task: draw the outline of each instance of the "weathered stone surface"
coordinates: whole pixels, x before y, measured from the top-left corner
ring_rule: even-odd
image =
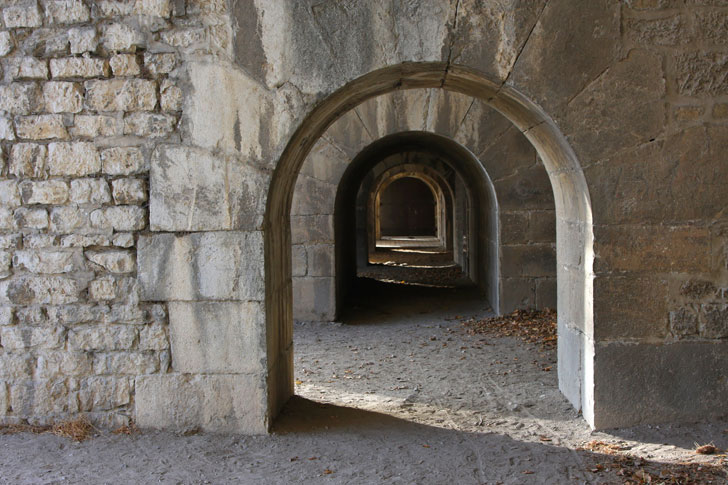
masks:
[[[38,358],[37,369],[38,377],[45,379],[48,378],[56,378],[64,376],[86,376],[92,372],[92,356],[86,353],[59,351],[51,351],[40,354]]]
[[[157,138],[166,136],[173,132],[176,120],[173,116],[164,114],[148,113],[134,113],[124,117],[124,135],[134,135],[142,137]]]
[[[115,0],[98,0],[96,3],[99,10],[99,17],[106,18],[130,15],[132,12],[134,1],[130,0],[119,1]]]
[[[15,268],[22,269],[35,273],[47,273],[51,274],[58,273],[67,273],[75,270],[74,259],[74,253],[66,251],[51,251],[45,250],[41,251],[35,250],[17,250],[13,257],[13,265]]]
[[[83,351],[99,351],[122,350],[130,350],[135,342],[137,336],[137,332],[135,328],[130,326],[117,325],[115,326],[94,326],[82,328],[78,327],[74,327],[68,331],[68,347],[70,350]]]
[[[24,276],[9,281],[5,286],[5,292],[0,286],[0,303],[5,298],[12,303],[19,305],[42,304],[50,304],[54,305],[72,303],[78,301],[80,289],[78,282],[74,279],[58,276]]]
[[[155,350],[160,351],[169,349],[170,345],[166,330],[166,326],[158,325],[149,325],[140,329],[139,342],[138,346],[139,350]]]
[[[296,283],[293,287],[293,311],[297,318],[304,320],[325,321],[332,321],[335,317],[335,283],[333,278],[329,277],[304,277],[296,279]]]
[[[44,0],[43,4],[45,12],[45,17],[50,23],[65,24],[69,24],[87,22],[90,18],[90,12],[82,0]]]
[[[62,378],[56,379],[18,380],[10,383],[10,403],[13,410],[16,415],[36,417],[41,419],[45,416],[51,415],[75,413],[79,410],[76,392],[78,384],[71,380]]]
[[[675,56],[674,60],[676,76],[675,80],[679,94],[686,96],[715,96],[724,93],[728,90],[728,54],[721,52],[701,52],[683,53]]]
[[[134,52],[137,47],[143,47],[145,43],[144,35],[139,31],[127,25],[120,23],[112,23],[104,27],[101,42],[104,48],[110,51],[121,52]]]
[[[144,157],[140,149],[133,147],[115,147],[101,151],[101,158],[103,166],[103,173],[110,175],[129,175],[145,171],[147,168]]]
[[[87,259],[112,273],[128,273],[135,270],[135,260],[132,252],[123,250],[107,250],[103,251],[86,251],[85,254]]]
[[[103,235],[94,235],[72,234],[70,235],[62,236],[60,239],[60,246],[64,248],[98,246],[108,246],[110,242],[108,237]]]
[[[267,429],[265,395],[262,381],[258,376],[236,375],[218,375],[196,376],[169,374],[163,375],[136,377],[135,411],[134,420],[141,428],[155,428],[183,430],[200,429],[208,432],[241,433],[265,433]]]
[[[82,142],[75,142],[73,143],[50,143],[48,146],[48,158],[47,162],[50,176],[59,175],[81,176],[94,174],[100,171],[101,167],[101,161],[98,152],[92,143]]]
[[[103,204],[111,201],[111,197],[108,185],[105,179],[91,178],[73,179],[70,184],[70,201],[76,204]]]
[[[18,207],[21,203],[20,193],[17,181],[13,180],[0,180],[0,205],[10,208]]]
[[[36,2],[23,2],[13,5],[8,5],[3,8],[3,18],[6,28],[37,27],[42,26],[42,18],[41,13],[37,6]]]
[[[146,225],[146,215],[143,208],[136,206],[116,206],[114,207],[109,207],[93,211],[90,215],[91,224],[95,227],[101,229],[112,229],[116,231],[135,231],[143,229]]]
[[[595,321],[600,322],[594,329],[595,339],[633,339],[666,336],[668,328],[667,283],[653,278],[640,278],[599,276],[594,279],[595,298],[594,303],[594,315]]]
[[[291,219],[292,244],[299,244],[315,242],[324,243],[333,243],[334,239],[334,232],[333,217],[330,215],[315,215],[311,216],[292,216]]]
[[[88,52],[92,52],[96,50],[98,43],[98,39],[95,27],[80,27],[68,29],[68,37],[70,48],[70,54],[82,54]]]
[[[116,76],[135,76],[140,74],[141,70],[139,64],[135,55],[129,54],[117,54],[112,57],[109,62],[112,72]]]
[[[0,306],[0,326],[6,326],[14,324],[13,315],[13,308],[8,306]]]
[[[109,67],[107,62],[103,59],[83,57],[73,57],[69,58],[50,59],[50,65],[51,74],[53,78],[85,78],[104,77],[109,75]]]
[[[63,204],[68,200],[69,192],[69,188],[68,183],[62,180],[50,180],[46,181],[25,181],[20,183],[19,187],[22,198],[24,204]]]
[[[147,195],[146,182],[142,179],[128,178],[112,180],[112,189],[114,200],[116,204],[141,204],[147,200]]]
[[[205,151],[183,147],[161,146],[154,153],[150,178],[150,221],[153,230],[177,230],[256,229],[260,227],[265,208],[264,195],[256,189],[267,182],[267,175],[232,158],[222,159],[211,155]]]
[[[100,112],[113,111],[124,111],[153,110],[157,103],[157,87],[154,81],[139,79],[114,79],[110,80],[97,80],[85,82],[86,96],[85,106],[91,110]]]
[[[89,282],[88,293],[89,291],[89,298],[96,301],[102,301],[111,300],[116,297],[116,282],[114,278],[109,276],[96,279]]]
[[[612,226],[608,228],[598,228],[595,235],[595,272],[619,271],[632,272],[706,272],[710,266],[709,255],[709,237],[706,229],[698,227],[642,226]]]
[[[48,225],[48,212],[44,209],[38,209],[20,208],[15,211],[13,215],[16,223],[19,228],[36,229],[45,229]]]
[[[40,99],[40,92],[36,83],[12,83],[5,85],[0,85],[0,111],[6,111],[12,114],[26,115],[31,113],[38,107]]]
[[[127,248],[134,246],[135,242],[133,233],[118,233],[114,235],[112,243],[115,246]]]
[[[57,246],[57,236],[50,234],[27,234],[23,236],[23,249],[31,249],[48,248]]]
[[[4,353],[0,355],[0,377],[4,378],[23,379],[32,378],[35,366],[35,359],[28,354],[14,353]],[[0,339],[2,336],[2,332],[0,332]]]
[[[677,337],[683,337],[697,334],[698,328],[698,317],[696,313],[689,308],[682,308],[675,311],[671,311],[669,314],[670,330],[673,335]]]
[[[168,18],[171,13],[171,4],[170,0],[135,0],[133,11],[136,14],[154,16]]]
[[[304,175],[300,175],[297,180],[293,196],[292,209],[291,215],[302,215],[333,214],[336,195],[337,186]]]
[[[100,136],[112,136],[117,134],[117,122],[115,118],[111,116],[97,115],[76,115],[74,118],[74,125],[68,129],[72,136],[80,137],[93,138]]]
[[[722,339],[728,337],[728,305],[709,305],[702,305],[700,317],[700,323],[699,327],[701,336],[713,339]]]
[[[64,328],[56,327],[49,328],[45,327],[32,327],[8,326],[0,328],[0,340],[4,349],[10,351],[34,348],[43,349],[61,348],[65,334]]]
[[[137,244],[138,254],[139,278],[143,299],[156,301],[225,300],[262,300],[264,295],[263,276],[262,272],[263,248],[262,234],[258,232],[212,232],[179,236],[164,234],[140,237]]]
[[[183,96],[182,89],[170,81],[165,79],[162,82],[160,86],[160,105],[163,111],[172,112],[179,111],[182,109],[183,101]]]
[[[25,116],[16,118],[15,124],[17,136],[23,139],[39,140],[54,139],[67,139],[68,135],[61,116],[59,115],[40,115],[36,116]]]
[[[2,31],[0,34],[0,57],[4,56],[13,51],[14,45],[13,39],[11,33],[7,31]]]
[[[82,91],[79,84],[68,82],[49,82],[44,84],[43,89],[43,95],[46,110],[51,113],[78,113],[82,108]]]
[[[554,275],[556,264],[556,259],[555,248],[550,244],[540,244],[538,245],[525,245],[503,246],[501,248],[502,253],[501,260],[501,271],[503,275],[512,276],[531,276],[535,277],[550,276]]]
[[[654,44],[664,46],[672,46],[689,42],[695,37],[688,27],[686,19],[683,15],[677,15],[668,17],[654,18],[634,18],[628,19],[625,23],[627,30],[627,36],[634,42],[644,45]]]
[[[144,52],[144,68],[153,76],[170,73],[175,68],[177,61],[175,53],[154,53]]]
[[[132,393],[132,383],[131,379],[123,377],[119,378],[115,377],[92,377],[81,380],[80,388],[78,394],[80,409],[81,411],[102,410],[107,410],[130,404]]]
[[[18,58],[13,58],[6,64],[6,75],[11,77],[16,80],[34,80],[32,79],[43,80],[48,79],[48,65],[46,61],[37,59],[33,57],[22,57]]]
[[[81,234],[91,232],[88,210],[72,206],[65,206],[63,207],[55,207],[51,210],[50,217],[50,230],[57,233],[66,233],[75,232]]]
[[[265,342],[261,331],[264,326],[264,313],[261,302],[169,302],[170,336],[172,355],[172,367],[175,372],[198,374],[223,373],[248,373],[261,372],[264,367],[263,353],[265,348]]]
[[[51,307],[46,308],[48,321],[67,326],[83,324],[89,324],[93,326],[107,323],[107,318],[109,311],[108,307],[102,305],[90,304],[71,304]]]
[[[134,376],[157,373],[159,369],[159,357],[153,353],[147,352],[114,352],[112,353],[96,353],[93,358],[93,367],[94,373],[104,375],[129,375]]]
[[[728,365],[728,354],[725,341],[713,342],[695,342],[684,341],[665,345],[609,343],[596,346],[595,369],[595,425],[598,429],[625,425],[634,425],[651,421],[657,414],[667,421],[691,421],[697,415],[715,418],[722,412],[723,397],[728,390],[723,371]],[[634,403],[627,408],[623,404],[627,402]],[[697,401],[694,396],[701,396]]]
[[[10,118],[5,116],[0,116],[0,140],[14,141],[16,137],[14,131],[13,124]]]

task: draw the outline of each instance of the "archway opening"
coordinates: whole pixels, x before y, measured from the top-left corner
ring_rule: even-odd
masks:
[[[466,68],[438,63],[407,64],[379,70],[351,82],[320,104],[306,119],[290,141],[275,171],[268,199],[265,228],[266,248],[266,306],[268,357],[268,391],[269,413],[274,416],[293,392],[292,358],[291,255],[291,234],[288,222],[294,185],[303,161],[315,143],[335,120],[365,100],[396,89],[425,88],[445,88],[476,97],[488,103],[514,123],[535,147],[548,172],[555,198],[557,225],[559,308],[559,387],[574,406],[581,409],[588,422],[593,423],[593,334],[591,285],[593,256],[590,201],[583,175],[572,151],[552,121],[535,105],[510,88],[496,84]]]
[[[376,212],[375,217],[377,230],[377,245],[382,246],[388,241],[394,242],[412,240],[419,238],[436,238],[442,221],[438,220],[438,195],[435,189],[419,178],[414,176],[406,176],[387,181],[385,186],[381,187],[375,195]]]

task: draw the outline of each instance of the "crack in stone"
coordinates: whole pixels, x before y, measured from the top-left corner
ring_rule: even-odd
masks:
[[[509,72],[505,79],[502,83],[494,97],[497,97],[500,92],[501,88],[508,82],[522,54],[531,38],[533,33],[535,29],[539,23],[542,17],[544,12],[548,5],[548,1],[546,1],[543,6],[537,17],[526,38],[518,52]]]

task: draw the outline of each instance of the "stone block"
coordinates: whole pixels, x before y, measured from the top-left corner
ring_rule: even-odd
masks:
[[[0,140],[14,141],[16,138],[14,130],[12,121],[9,117],[5,116],[0,116]]]
[[[118,247],[129,248],[135,246],[134,233],[118,233],[113,236],[112,244]]]
[[[119,325],[75,327],[68,331],[68,349],[76,351],[102,351],[125,350],[132,350],[137,337],[137,330],[133,326]]]
[[[134,113],[124,117],[124,134],[148,138],[157,138],[164,137],[174,132],[176,121],[175,117],[166,114],[148,113]]]
[[[291,210],[291,215],[304,215],[333,214],[336,195],[337,186],[303,175],[299,175],[294,192]]]
[[[104,173],[110,175],[128,175],[143,172],[147,170],[148,166],[140,149],[135,147],[114,147],[102,151],[101,156],[102,164]]]
[[[116,296],[116,280],[112,277],[108,276],[106,277],[98,278],[89,282],[88,291],[89,299],[97,301],[102,301],[113,300]]]
[[[121,2],[116,0],[99,0],[96,2],[98,9],[98,16],[102,18],[118,17],[123,16],[130,15],[132,12],[134,1],[130,0],[126,0]]]
[[[20,193],[24,204],[63,204],[68,201],[69,193],[69,187],[67,182],[62,180],[47,180],[45,181],[24,181],[19,184]]]
[[[50,60],[50,66],[51,76],[55,79],[90,78],[103,77],[107,77],[110,73],[108,62],[104,59],[85,57],[71,57],[69,58],[58,58]],[[87,84],[86,89],[89,89]]]
[[[71,54],[82,54],[95,51],[98,45],[98,39],[95,27],[79,27],[68,29],[68,37]]]
[[[48,320],[56,323],[60,325],[71,326],[69,325],[90,324],[96,325],[106,323],[109,310],[107,306],[94,304],[75,304],[71,305],[65,305],[46,308]]]
[[[17,224],[15,221],[13,212],[9,209],[0,205],[0,229],[7,231],[11,231],[17,229]]]
[[[176,112],[182,110],[183,100],[183,95],[182,90],[179,86],[166,79],[161,82],[160,89],[160,105],[163,111],[168,112]]]
[[[307,247],[307,254],[308,268],[307,275],[310,276],[319,277],[323,276],[328,277],[332,277],[335,275],[334,260],[334,253],[335,249],[334,245],[311,245]]]
[[[294,280],[293,285],[293,315],[296,320],[311,321],[333,321],[336,316],[335,285],[335,280],[331,277],[299,277]]]
[[[196,231],[226,229],[254,230],[260,228],[265,208],[265,192],[260,188],[268,185],[268,175],[233,158],[224,159],[212,156],[208,152],[187,147],[161,146],[154,152],[150,177],[150,222],[153,230],[177,231]]]
[[[530,245],[519,245],[507,246],[505,245],[501,247],[501,275],[508,277],[533,277],[554,276],[556,273],[556,255],[555,248],[549,244],[532,244]]]
[[[143,110],[150,111],[154,109],[157,103],[157,87],[155,81],[139,79],[114,79],[110,80],[94,80],[85,82],[86,94],[85,104],[88,109],[99,112],[116,111],[136,111]]]
[[[43,2],[45,13],[45,17],[50,23],[57,24],[69,24],[87,22],[90,18],[90,12],[88,7],[84,4],[82,0],[44,0]]]
[[[704,342],[681,341],[670,344],[638,344],[608,343],[597,345],[594,366],[594,426],[598,429],[633,426],[648,423],[706,420],[715,419],[725,412],[724,402],[728,391],[728,385],[723,370],[728,368],[728,341]]]
[[[145,211],[142,207],[134,206],[116,206],[95,210],[90,214],[90,218],[92,226],[99,229],[112,229],[116,231],[134,231],[146,228],[146,216]]]
[[[17,181],[13,180],[0,180],[0,205],[10,208],[21,206],[21,200],[19,188]]]
[[[600,276],[594,278],[594,335],[597,340],[612,339],[664,338],[667,334],[668,329],[667,282],[655,277],[638,278],[634,277]]]
[[[13,308],[9,306],[0,306],[0,326],[5,326],[12,325],[14,322],[13,312]]]
[[[0,328],[0,341],[4,349],[8,351],[30,349],[50,349],[59,348],[63,346],[65,335],[65,330],[61,327],[34,327],[9,326]]]
[[[10,383],[10,402],[14,415],[38,419],[51,415],[67,415],[78,412],[77,383],[70,379],[62,378],[60,379],[49,379],[17,380]]]
[[[112,181],[112,190],[115,204],[141,204],[147,200],[147,192],[146,183],[143,179],[125,178],[123,179],[117,179]]]
[[[80,179],[75,179],[71,180],[70,189],[70,201],[76,204],[104,204],[111,201],[111,196],[108,185],[105,179],[95,178],[84,178]]]
[[[159,372],[159,357],[153,353],[149,352],[111,352],[109,353],[95,353],[93,357],[93,373],[103,375],[126,375],[137,376]]]
[[[84,142],[75,142],[71,143],[50,143],[48,146],[48,157],[47,162],[50,176],[82,176],[94,174],[99,172],[101,168],[101,162],[98,151],[92,143]]]
[[[57,139],[68,139],[68,134],[60,115],[55,114],[51,115],[23,116],[16,118],[15,123],[17,136],[22,139],[40,140]]]
[[[536,308],[540,309],[549,308],[557,309],[557,283],[556,276],[552,278],[539,278],[536,282]]]
[[[12,77],[15,80],[44,80],[48,79],[48,66],[47,61],[27,56],[29,57],[23,57],[11,58],[6,65],[6,76]]]
[[[210,375],[198,376],[168,374],[137,377],[135,383],[135,410],[134,421],[142,428],[156,428],[181,431],[200,430],[207,432],[261,434],[267,431],[267,408],[263,381],[259,376],[237,375]]]
[[[113,52],[134,52],[139,47],[144,47],[146,43],[143,33],[137,30],[132,27],[122,23],[112,23],[103,27],[102,39],[101,42],[103,47],[107,50]]]
[[[89,209],[80,208],[73,206],[64,206],[62,207],[55,207],[51,209],[50,218],[50,228],[52,232],[59,233],[69,233],[73,232],[77,235],[92,232],[101,232],[90,226],[89,213]]]
[[[138,346],[139,350],[147,350],[162,351],[170,348],[170,343],[167,335],[166,326],[160,325],[148,325],[141,328],[139,342]]]
[[[0,250],[0,279],[6,278],[12,274],[11,268],[12,256],[10,252],[4,250]]]
[[[135,14],[167,18],[171,15],[172,8],[170,0],[136,0],[134,4],[133,13]]]
[[[517,309],[532,309],[536,307],[536,301],[535,288],[536,284],[534,280],[530,278],[502,277],[501,282],[500,312],[504,314],[509,313]]]
[[[75,269],[74,259],[75,253],[70,251],[46,250],[35,250],[17,250],[13,257],[13,266],[17,269],[22,269],[33,273],[52,274],[69,273]]]
[[[130,404],[132,400],[133,381],[129,378],[125,377],[90,377],[81,380],[78,395],[79,403],[81,411],[92,411],[109,410]]]
[[[728,338],[728,305],[706,304],[701,306],[699,325],[700,334],[705,338],[714,339],[721,339]]]
[[[22,2],[12,5],[6,5],[3,9],[3,19],[6,28],[30,28],[43,26],[42,15],[35,1],[30,2]]]
[[[169,302],[169,326],[172,360],[172,367],[176,372],[198,374],[262,373],[264,369],[266,343],[264,339],[265,315],[261,302]]]
[[[46,111],[53,113],[77,113],[81,111],[83,98],[81,88],[79,84],[68,82],[55,81],[46,83],[43,85],[43,95]]]
[[[7,31],[2,31],[0,34],[0,57],[6,56],[8,54],[12,51],[14,47],[14,43],[13,38],[11,33]]]
[[[530,217],[529,211],[520,211],[518,212],[502,212],[500,216],[500,221],[501,243],[505,245],[524,244],[528,242],[528,236]]]
[[[680,95],[693,97],[708,96],[718,96],[726,92],[728,88],[728,77],[726,73],[728,69],[728,54],[722,51],[696,51],[677,54],[673,60],[677,90]]]
[[[78,247],[83,248],[91,246],[110,246],[110,241],[108,236],[96,234],[97,235],[71,234],[60,237],[60,246],[64,248],[73,248]]]
[[[16,210],[13,215],[17,227],[28,229],[43,229],[47,228],[49,224],[48,213],[46,209],[32,209],[23,207]]]
[[[683,226],[657,226],[596,226],[595,231],[595,260],[594,265],[596,273],[612,271],[639,272],[669,272],[706,273],[710,271],[709,235],[707,229],[701,227]]]
[[[690,42],[694,37],[693,32],[688,28],[688,24],[684,15],[676,15],[672,16],[657,18],[629,18],[625,20],[626,36],[634,42],[643,45],[674,46]]]
[[[5,300],[18,305],[46,304],[55,305],[73,303],[79,300],[79,294],[82,288],[80,287],[79,282],[72,278],[57,276],[23,276],[8,282],[4,292],[0,290],[0,302]]]
[[[153,76],[170,73],[176,66],[177,61],[175,53],[156,53],[144,52],[144,68]]]
[[[75,377],[91,375],[93,369],[92,365],[93,361],[93,357],[89,353],[60,351],[47,351],[42,353],[38,356],[37,369],[37,376],[42,379],[55,378],[66,376]]]
[[[307,273],[307,249],[306,245],[292,245],[292,275],[294,278],[300,276],[305,276]]]
[[[262,300],[264,296],[263,265],[263,241],[261,232],[213,232],[179,236],[164,234],[140,237],[138,241],[138,271],[143,299],[155,301],[225,300]]]
[[[141,73],[141,69],[135,55],[131,54],[118,54],[111,57],[109,63],[114,76],[136,76]]]
[[[333,215],[312,215],[310,216],[291,216],[291,222],[292,244],[327,243],[334,243],[334,238]]]
[[[18,234],[0,234],[0,249],[16,249],[20,247],[22,240],[22,235]]]
[[[698,330],[698,316],[691,308],[687,307],[670,312],[669,315],[670,330],[673,335],[678,338],[697,334]]]
[[[95,138],[101,136],[107,137],[117,135],[117,119],[111,116],[97,115],[76,115],[74,118],[74,125],[68,129],[71,135],[76,137]]]
[[[4,379],[25,379],[32,378],[35,370],[35,358],[27,353],[15,353],[5,352],[0,355],[0,377]]]
[[[0,111],[5,111],[14,115],[28,115],[35,111],[40,107],[41,95],[38,86],[34,83],[13,83],[0,86]]]
[[[131,251],[123,250],[111,250],[97,251],[87,250],[85,253],[86,258],[95,264],[100,266],[111,273],[120,274],[132,272],[136,269],[135,264],[134,256]]]
[[[23,245],[24,249],[45,249],[54,247],[58,245],[58,240],[56,236],[51,234],[26,234],[23,238]]]

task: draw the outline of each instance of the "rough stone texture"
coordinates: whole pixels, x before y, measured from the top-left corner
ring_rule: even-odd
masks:
[[[560,322],[559,375],[562,389],[594,425],[603,426],[711,417],[725,400],[726,308],[728,301],[728,224],[726,220],[727,61],[726,2],[465,0],[449,2],[233,2],[17,0],[0,4],[0,288],[0,362],[0,420],[46,422],[83,411],[106,423],[135,417],[141,426],[262,432],[289,391],[286,348],[267,356],[264,349],[285,345],[290,308],[286,306],[291,289],[301,303],[332,297],[331,261],[317,252],[334,243],[334,217],[317,209],[333,192],[323,190],[367,144],[396,131],[432,131],[456,140],[479,159],[497,188],[504,255],[531,261],[521,252],[528,244],[553,260],[553,236],[556,226]],[[271,338],[249,354],[257,366],[237,375],[211,351],[253,345],[233,338],[228,348],[213,338],[190,351],[190,366],[218,368],[226,374],[178,374],[170,352],[166,302],[200,308],[220,316],[209,327],[228,321],[223,306],[264,306],[270,315],[250,314],[248,331]],[[307,147],[335,117],[341,117],[304,166],[296,202],[309,205],[291,218],[294,276],[309,279],[306,294],[288,286],[264,288],[266,277],[274,284],[290,249],[271,238],[265,263],[263,235],[276,234],[293,193],[297,167],[276,166],[298,127],[312,139],[296,138],[285,155]],[[504,261],[504,300],[546,303],[554,292],[554,278],[541,276],[543,267]],[[394,91],[361,104],[360,95]],[[200,328],[202,319],[189,316],[186,328]],[[594,388],[594,405],[580,397]],[[385,67],[359,84],[354,80]]]

